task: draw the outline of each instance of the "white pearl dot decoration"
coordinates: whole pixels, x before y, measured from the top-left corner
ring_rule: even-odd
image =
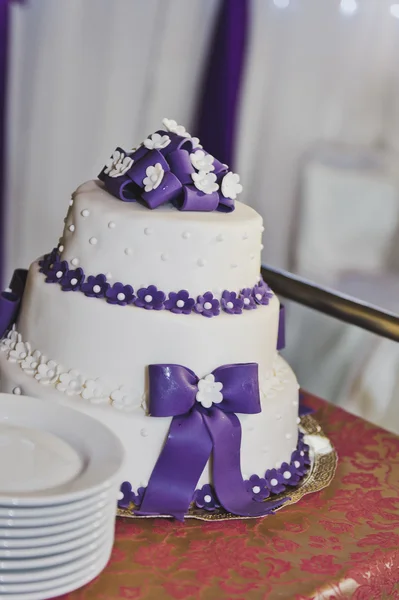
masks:
[[[210,310],[212,308],[212,304],[210,302],[206,302],[204,303],[204,307],[206,310]]]
[[[265,227],[262,225],[260,229],[261,232],[263,233],[265,231]]]
[[[229,301],[228,303],[227,301],[226,307],[229,309],[233,309],[234,307],[234,306],[233,302]]]
[[[210,503],[212,499],[210,495],[206,495],[204,496],[204,500],[206,503]]]
[[[236,263],[232,263],[231,266],[232,269],[238,268],[238,264]]]
[[[250,299],[246,297],[243,301],[244,305],[248,306],[250,303]]]
[[[300,463],[299,461],[295,461],[294,464],[295,467],[298,468],[300,467]]]
[[[148,432],[147,429],[143,428],[140,430],[140,434],[142,437],[146,437],[148,436]]]
[[[274,478],[272,479],[271,479],[270,483],[273,487],[276,486],[277,486],[278,482],[278,480]]]
[[[70,232],[74,232],[75,228],[75,227],[72,223],[68,228]]]
[[[153,229],[149,227],[145,228],[144,231],[145,235],[151,235],[153,233]]]
[[[201,258],[197,261],[198,266],[203,267],[204,267],[206,263],[205,259]]]
[[[59,279],[63,276],[63,272],[61,271],[57,271],[56,276],[57,279]]]
[[[145,302],[150,303],[153,299],[153,297],[149,294],[147,294],[144,298]]]
[[[89,216],[90,215],[90,211],[87,209],[85,209],[81,211],[81,216],[85,217],[85,218]]]
[[[120,301],[124,301],[126,297],[124,293],[123,292],[119,292],[117,295],[117,299]]]
[[[282,415],[281,414],[277,414],[276,416],[276,420],[281,420],[282,419]]]
[[[185,239],[189,239],[191,237],[191,233],[187,231],[184,231],[182,234],[182,238]]]
[[[169,259],[169,257],[166,253],[162,253],[164,254],[161,254],[161,260],[165,262]]]
[[[269,449],[266,445],[263,449],[263,451],[265,454],[269,453]]]
[[[252,489],[252,491],[254,494],[258,494],[261,490],[262,489],[258,486],[254,486]]]
[[[221,233],[217,235],[216,240],[218,242],[223,242],[225,240],[225,236]]]
[[[79,282],[78,281],[76,278],[72,278],[70,282],[72,286],[73,285],[75,285]]]
[[[297,424],[300,424],[301,420],[301,418],[299,417],[297,417]]]
[[[61,244],[58,248],[59,252],[63,252],[64,248],[63,244],[62,246]]]
[[[125,248],[124,253],[129,256],[133,254],[133,252],[132,248],[128,247],[129,248]]]
[[[98,241],[97,238],[93,237],[92,236],[89,240],[89,243],[92,245],[96,245]]]
[[[242,237],[243,240],[247,240],[249,237],[247,232],[245,232]]]
[[[74,266],[77,266],[79,264],[79,260],[78,258],[74,258],[71,260],[71,264]]]
[[[21,387],[18,386],[13,389],[13,394],[16,395],[21,395],[22,393]]]
[[[101,289],[101,286],[97,284],[93,286],[93,292],[96,294],[100,293]]]
[[[292,435],[291,433],[287,433],[285,436],[286,439],[288,440],[292,439]]]
[[[176,302],[176,306],[179,308],[183,308],[185,303],[184,302],[184,301],[180,299],[181,300],[179,300]]]
[[[74,201],[72,198],[69,202],[69,206],[73,206],[74,202]]]
[[[112,221],[111,220],[108,224],[108,228],[110,229],[114,229],[116,227],[116,223]]]
[[[284,479],[288,480],[289,479],[291,478],[291,473],[289,471],[285,471],[283,474]]]
[[[260,246],[261,251],[262,250],[264,249],[264,245],[262,243]]]
[[[293,402],[293,406],[296,407],[298,406],[298,400],[294,400]]]

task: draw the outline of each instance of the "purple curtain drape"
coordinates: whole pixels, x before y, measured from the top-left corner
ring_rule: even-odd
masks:
[[[219,14],[217,20],[204,75],[202,92],[198,109],[198,116],[196,124],[193,129],[200,139],[205,149],[227,165],[234,166],[234,148],[241,86],[245,60],[248,32],[249,10],[249,0],[222,0]]]
[[[7,66],[8,62],[7,57],[8,44],[9,4],[8,0],[0,0],[0,287],[3,283],[4,253],[4,221],[5,209],[4,205],[5,199],[5,174],[6,118],[6,94],[7,72]]]

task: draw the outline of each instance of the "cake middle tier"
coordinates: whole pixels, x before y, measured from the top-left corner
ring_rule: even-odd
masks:
[[[44,274],[39,272],[38,263],[33,263],[30,268],[17,327],[23,341],[30,344],[32,351],[37,350],[49,360],[54,361],[66,370],[75,369],[86,379],[100,378],[114,387],[126,386],[139,404],[146,389],[145,375],[149,364],[163,363],[184,365],[194,371],[199,377],[203,377],[221,365],[253,362],[258,363],[261,392],[263,381],[269,376],[276,353],[279,313],[279,300],[273,295],[268,306],[259,306],[257,310],[244,311],[239,316],[223,313],[212,319],[193,313],[186,315],[164,311],[147,310],[133,306],[120,306],[107,303],[105,299],[91,298],[80,292],[64,292],[57,283],[46,283]]]
[[[194,297],[209,291],[219,298],[224,290],[239,292],[242,288],[251,288],[259,282],[262,228],[262,217],[250,207],[238,202],[234,211],[230,213],[216,212],[181,212],[171,205],[164,205],[152,210],[136,202],[131,203],[123,202],[110,195],[98,181],[89,181],[78,188],[74,194],[66,220],[61,246],[61,258],[74,267],[82,267],[86,275],[106,274],[108,281],[132,285],[135,291],[153,284],[167,294],[185,289]]]

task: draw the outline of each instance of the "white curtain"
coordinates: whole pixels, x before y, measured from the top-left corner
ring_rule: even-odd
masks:
[[[12,3],[11,59],[10,72],[7,212],[6,269],[7,281],[14,267],[27,265],[36,257],[52,248],[58,241],[71,192],[83,181],[97,176],[107,158],[117,145],[131,147],[160,126],[163,117],[173,118],[189,126],[196,103],[205,52],[208,46],[219,0],[29,0],[29,3]]]

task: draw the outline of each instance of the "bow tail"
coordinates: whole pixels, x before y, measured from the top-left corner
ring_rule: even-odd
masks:
[[[241,434],[241,425],[237,416],[232,413],[225,413],[219,409],[214,409],[204,419],[213,443],[213,482],[217,496],[224,509],[239,516],[252,517],[264,516],[271,513],[284,503],[286,499],[268,503],[255,501],[252,496],[247,490],[241,475],[240,460]]]
[[[21,300],[25,287],[27,275],[27,271],[23,269],[18,269],[14,272],[10,286],[11,291],[5,291],[0,294],[0,338],[2,338],[6,332],[16,320]]]
[[[173,417],[167,439],[151,475],[149,483],[146,489],[140,509],[135,514],[144,516],[169,515],[183,521],[192,500],[195,488],[212,451],[212,441],[205,425],[201,414],[194,409],[189,414]]]

